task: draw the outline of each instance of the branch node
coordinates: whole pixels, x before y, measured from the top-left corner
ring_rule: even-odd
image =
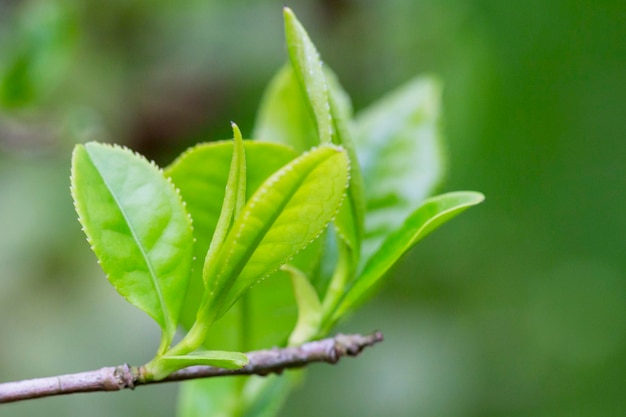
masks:
[[[134,390],[135,386],[135,382],[137,378],[137,373],[134,369],[127,364],[124,364],[116,367],[114,372],[114,376],[117,381],[119,389],[129,389]]]

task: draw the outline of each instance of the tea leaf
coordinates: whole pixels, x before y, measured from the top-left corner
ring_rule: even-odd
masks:
[[[285,6],[284,11],[285,33],[290,59],[297,78],[306,94],[310,106],[315,118],[318,135],[321,143],[325,144],[330,143],[333,131],[326,81],[318,52],[308,35],[306,31],[290,9]]]
[[[310,242],[320,234],[335,214],[343,198],[348,179],[348,160],[344,150],[331,146],[322,146],[297,158],[267,179],[248,202],[229,233],[219,257],[221,262],[211,270],[205,271],[211,284],[212,311],[219,317],[240,297],[243,292],[287,262]]]
[[[279,143],[293,147],[297,152],[303,152],[320,144],[310,107],[307,103],[307,100],[291,65],[286,65],[278,71],[267,88],[260,105],[254,130],[253,137],[259,139]]]
[[[483,201],[484,196],[476,192],[452,192],[428,199],[406,219],[405,223],[398,229],[390,234],[378,250],[368,261],[362,273],[342,301],[334,316],[335,321],[348,310],[363,301],[370,289],[375,286],[384,275],[408,250],[434,230],[470,207]]]
[[[181,317],[183,326],[189,329],[195,320],[204,290],[202,275],[203,264],[218,222],[218,219],[225,196],[225,190],[233,153],[233,141],[225,141],[200,144],[186,151],[164,171],[179,189],[186,203],[186,207],[193,220],[196,243],[194,249],[195,261]],[[246,199],[249,199],[258,188],[270,175],[295,158],[297,154],[291,149],[277,144],[249,141],[243,141],[246,155]],[[291,298],[291,284],[286,280],[284,292]]]
[[[81,224],[103,269],[116,290],[132,304],[149,314],[163,329],[161,352],[170,344],[175,332],[187,285],[192,257],[193,243],[191,221],[176,190],[155,165],[126,149],[93,142],[76,146],[72,160],[72,193]]]
[[[350,248],[350,254],[355,269],[359,259],[364,226],[365,208],[364,183],[352,135],[352,109],[349,97],[342,88],[335,74],[327,67],[325,74],[329,91],[329,102],[333,123],[335,127],[334,132],[333,142],[342,146],[346,149],[351,162],[350,183],[347,193],[348,197],[342,206],[335,222],[338,234]]]
[[[225,188],[224,199],[216,227],[208,250],[205,259],[203,270],[210,269],[212,264],[218,262],[216,257],[228,232],[233,221],[241,211],[245,203],[246,183],[246,166],[244,146],[240,131],[237,126],[233,123],[234,136],[233,153],[227,181]]]
[[[372,106],[357,115],[355,126],[355,136],[358,154],[364,174],[365,194],[367,209],[362,261],[366,262],[370,255],[375,252],[390,233],[400,227],[409,214],[422,203],[424,199],[431,195],[441,180],[444,172],[444,159],[439,128],[439,117],[441,86],[437,80],[430,78],[417,78],[377,102]]]

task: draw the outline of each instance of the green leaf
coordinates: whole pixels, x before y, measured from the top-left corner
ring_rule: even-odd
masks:
[[[116,290],[132,304],[149,314],[164,329],[160,353],[170,344],[175,332],[187,285],[192,258],[193,241],[191,221],[176,190],[155,165],[126,149],[92,142],[75,147],[72,162],[72,193],[81,224],[103,269]]]
[[[349,161],[343,149],[332,146],[322,146],[300,156],[271,176],[257,191],[248,202],[229,233],[219,256],[221,262],[213,269],[208,271],[209,276],[211,301],[208,316],[220,316],[249,288],[282,266],[320,234],[335,214],[343,198],[347,184]]]
[[[441,87],[439,82],[432,78],[417,78],[377,102],[369,108],[357,115],[355,130],[355,137],[359,159],[364,173],[365,193],[367,209],[362,261],[366,262],[392,231],[396,230],[413,210],[426,198],[431,195],[440,182],[444,172],[444,160],[439,129]]]
[[[183,308],[181,320],[183,326],[189,329],[195,320],[204,290],[202,275],[203,264],[213,235],[217,226],[219,216],[225,196],[225,189],[229,173],[229,166],[232,161],[233,141],[224,141],[201,144],[189,149],[168,167],[165,172],[179,189],[193,220],[196,242],[194,250],[195,259],[189,285]],[[282,145],[260,142],[244,141],[246,160],[246,199],[249,199],[262,183],[272,174],[297,156],[293,150]],[[286,280],[284,293],[291,295],[291,284]]]
[[[176,366],[177,369],[181,369],[186,367],[199,365],[206,366],[212,366],[227,369],[239,369],[247,365],[249,361],[246,355],[240,352],[224,351],[196,351],[184,356],[164,356],[161,360],[166,363]]]
[[[285,6],[284,10],[285,32],[289,56],[297,78],[305,92],[315,118],[317,130],[321,143],[326,144],[331,142],[331,138],[333,133],[327,86],[319,55],[314,45],[311,41],[306,31],[290,9]]]
[[[351,134],[351,107],[349,99],[341,87],[335,75],[329,69],[324,70],[317,51],[305,30],[290,9],[284,8],[286,35],[290,58],[294,71],[318,125],[318,132],[322,143],[329,140],[344,147],[347,151],[351,164],[350,184],[347,193],[348,197],[339,212],[334,222],[338,236],[342,239],[348,250],[342,251],[341,256],[348,256],[349,260],[339,259],[342,266],[340,273],[335,273],[329,288],[333,291],[327,294],[324,304],[325,310],[332,311],[344,291],[345,287],[356,271],[360,255],[364,224],[365,201],[363,187],[363,182]],[[320,128],[321,124],[331,132],[329,139]],[[330,126],[326,127],[326,121],[330,121]]]
[[[227,181],[224,194],[224,200],[213,236],[205,258],[203,274],[206,280],[206,274],[204,270],[208,270],[218,261],[217,257],[223,243],[229,230],[234,218],[238,216],[244,206],[246,197],[246,166],[244,146],[240,131],[237,126],[233,123],[234,136],[233,153]],[[205,286],[209,284],[205,280]]]
[[[335,321],[341,317],[348,310],[363,301],[369,291],[400,258],[404,254],[417,243],[438,227],[450,220],[473,205],[481,203],[485,198],[482,194],[475,192],[453,192],[433,197],[427,200],[407,218],[402,227],[390,234],[378,250],[368,261],[362,273],[341,303],[334,316]]]
[[[310,149],[319,144],[319,139],[316,133],[315,123],[299,82],[291,66],[287,65],[278,71],[270,83],[262,99],[254,129],[253,137],[290,146],[300,153]]]
[[[239,369],[247,365],[249,361],[246,355],[240,352],[222,351],[196,351],[186,355],[176,356],[163,356],[154,361],[150,365],[148,379],[156,380],[160,380],[175,371],[192,366],[210,366],[228,369]]]
[[[334,128],[333,142],[342,146],[346,149],[351,162],[350,183],[347,193],[348,197],[346,201],[342,206],[334,223],[337,229],[338,234],[350,248],[350,254],[355,269],[359,259],[364,226],[365,208],[364,183],[351,131],[353,130],[352,121],[352,109],[349,97],[342,88],[336,76],[330,69],[326,68],[325,75],[329,89],[329,102]]]
[[[291,66],[289,65],[282,68],[273,79],[264,96],[255,127],[255,135],[264,139],[292,146],[299,151],[305,151],[319,144],[319,140],[315,132],[312,115],[302,88],[299,83]],[[349,129],[351,110],[349,99],[330,70],[326,69],[325,75],[329,80],[330,93],[334,98],[330,107],[336,116],[334,120],[338,126],[335,130],[334,143],[343,144],[350,156],[351,164],[350,186],[347,193],[348,197],[343,203],[334,221],[335,226],[340,230],[338,234],[353,249],[349,252],[355,266],[358,260],[361,235],[363,234],[364,200],[362,179],[354,150],[354,146],[350,137]],[[316,272],[308,269],[302,271],[312,279]]]
[[[306,276],[300,270],[288,265],[286,265],[281,268],[290,275],[293,283],[294,291],[298,306],[298,320],[296,326],[291,334],[289,338],[289,346],[299,345],[310,340],[316,335],[320,327],[322,316],[322,305],[314,287],[311,284]]]
[[[354,263],[358,262],[364,220],[365,202],[363,187],[363,181],[357,161],[356,153],[351,135],[351,106],[349,98],[342,88],[333,72],[327,68],[312,79],[302,74],[299,81],[294,68],[299,68],[300,72],[307,72],[306,65],[299,65],[296,60],[292,66],[283,67],[273,79],[263,98],[256,124],[255,136],[268,140],[289,145],[300,151],[304,151],[319,143],[319,139],[314,133],[314,108],[329,109],[333,126],[332,141],[346,149],[352,162],[348,198],[338,213],[335,223],[341,237],[350,247]],[[319,82],[321,79],[328,88],[328,94],[324,97],[310,98],[306,90],[315,88],[315,84],[307,85],[307,82]],[[306,37],[302,39],[298,38],[299,42],[314,48],[307,36]],[[295,37],[306,36],[304,32],[296,31]],[[317,99],[317,103],[312,100]]]

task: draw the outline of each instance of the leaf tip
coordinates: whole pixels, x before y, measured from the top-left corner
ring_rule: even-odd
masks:
[[[234,140],[237,142],[242,141],[242,135],[240,130],[237,124],[233,121],[231,121],[230,123],[233,131]]]

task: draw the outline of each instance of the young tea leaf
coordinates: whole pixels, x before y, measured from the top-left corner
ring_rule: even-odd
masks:
[[[438,81],[431,78],[418,78],[397,90],[357,115],[355,133],[358,155],[363,169],[367,210],[366,221],[366,233],[363,245],[363,262],[371,256],[391,232],[397,229],[411,212],[426,198],[433,192],[442,179],[444,168],[444,160],[439,129],[439,116],[441,87]]]
[[[193,220],[196,242],[194,250],[195,260],[187,294],[184,303],[181,319],[183,326],[189,329],[195,320],[204,290],[202,276],[203,264],[217,225],[222,206],[233,153],[233,140],[196,145],[185,152],[165,170],[165,174],[170,177],[179,190],[186,204],[186,208]],[[297,156],[293,150],[283,145],[251,141],[243,141],[246,157],[246,199],[247,201],[263,182],[272,174]],[[291,297],[290,283],[286,280],[284,293]]]
[[[349,309],[360,303],[370,290],[384,275],[408,250],[434,230],[470,207],[480,203],[485,199],[481,193],[473,192],[451,192],[428,199],[408,217],[402,227],[390,234],[378,250],[368,261],[362,273],[342,301],[334,316],[335,320],[341,317]]]
[[[286,36],[290,58],[294,71],[318,125],[318,132],[322,143],[331,141],[345,148],[352,163],[352,168],[346,202],[342,206],[334,222],[338,235],[345,243],[349,249],[344,255],[350,258],[344,275],[335,274],[336,280],[334,287],[339,288],[338,292],[330,295],[333,303],[342,295],[346,283],[352,276],[357,267],[361,250],[361,240],[363,235],[365,204],[362,179],[351,135],[351,108],[348,96],[342,89],[337,79],[330,70],[324,70],[317,51],[305,30],[290,9],[284,8]],[[319,128],[322,124],[330,133],[330,138]],[[329,126],[325,127],[328,120]]]
[[[149,314],[163,329],[161,352],[170,344],[174,335],[187,286],[192,258],[193,242],[191,221],[176,190],[155,165],[126,149],[92,142],[84,145],[76,145],[72,160],[72,193],[81,224],[104,271],[117,291],[132,304]]]
[[[305,92],[314,115],[320,142],[324,144],[330,143],[333,132],[326,81],[318,52],[305,30],[290,8],[284,7],[285,34],[291,62],[297,78]]]
[[[352,260],[355,270],[359,259],[364,226],[365,208],[364,183],[352,135],[352,108],[349,97],[340,84],[337,77],[330,69],[326,68],[325,77],[329,90],[329,102],[334,128],[333,142],[344,147],[347,152],[351,162],[350,182],[347,193],[348,197],[342,206],[334,223],[340,236],[349,247]]]
[[[278,71],[270,83],[263,97],[258,113],[253,135],[255,138],[283,144],[290,146],[300,153],[306,151],[319,144],[319,139],[316,133],[315,123],[308,105],[307,100],[291,65],[286,65]]]
[[[249,288],[287,262],[310,242],[320,234],[335,214],[343,198],[348,179],[349,162],[346,154],[342,149],[332,146],[322,146],[300,156],[270,177],[257,191],[248,202],[229,233],[219,256],[221,262],[208,272],[207,280],[212,283],[210,307],[207,312],[208,317],[219,317]]]
[[[225,195],[215,231],[205,258],[204,269],[210,269],[212,264],[218,262],[216,257],[220,249],[233,221],[241,211],[245,203],[246,195],[246,166],[244,144],[238,127],[233,123],[234,137],[233,150],[233,154],[227,182],[225,188]]]

